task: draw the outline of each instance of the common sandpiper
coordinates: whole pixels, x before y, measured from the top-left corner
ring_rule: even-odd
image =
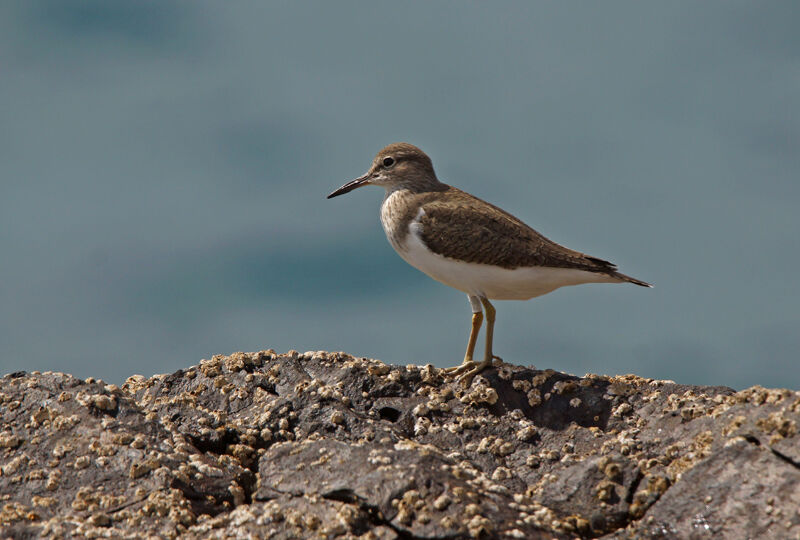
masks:
[[[463,364],[447,370],[468,385],[476,375],[489,366],[502,364],[502,360],[493,353],[493,333],[496,311],[490,300],[525,300],[546,294],[560,287],[588,283],[630,283],[644,287],[653,285],[618,272],[615,264],[562,246],[548,239],[506,211],[438,180],[430,158],[416,146],[406,143],[393,143],[378,151],[367,173],[345,184],[328,195],[329,199],[366,185],[376,185],[386,189],[380,212],[381,222],[390,244],[405,261],[434,279],[467,294],[472,310],[472,324]],[[472,360],[479,330],[483,321],[483,309],[486,313],[486,334],[485,353],[482,361]]]

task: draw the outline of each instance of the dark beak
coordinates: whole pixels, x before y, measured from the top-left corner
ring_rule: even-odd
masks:
[[[347,193],[357,188],[369,184],[368,180],[370,175],[368,173],[347,183],[342,186],[331,193],[327,197],[328,199]]]

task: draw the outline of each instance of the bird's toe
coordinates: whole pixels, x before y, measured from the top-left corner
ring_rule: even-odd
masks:
[[[469,360],[461,364],[461,365],[448,368],[444,368],[445,374],[452,377],[457,377],[475,368],[478,364],[474,361]]]

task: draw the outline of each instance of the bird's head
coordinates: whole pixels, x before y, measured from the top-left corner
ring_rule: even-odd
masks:
[[[375,185],[383,187],[387,190],[402,188],[422,191],[442,185],[436,178],[431,160],[422,150],[408,143],[394,143],[385,147],[377,153],[368,171],[363,175],[347,183],[328,195],[329,199],[349,192],[364,185]]]

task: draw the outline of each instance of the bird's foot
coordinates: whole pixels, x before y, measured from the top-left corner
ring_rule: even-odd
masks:
[[[474,377],[483,371],[483,370],[492,365],[492,359],[487,359],[482,362],[478,363],[473,362],[474,365],[469,369],[464,371],[458,376],[458,380],[465,389],[471,385]]]
[[[461,365],[442,369],[446,375],[450,377],[457,377],[462,374],[476,367],[479,363],[472,360],[465,360]]]
[[[470,360],[465,362],[461,365],[456,367],[446,368],[444,370],[447,376],[455,378],[466,388],[470,386],[475,376],[490,366],[499,367],[504,363],[500,357],[492,355],[491,357],[487,358],[480,362]]]

